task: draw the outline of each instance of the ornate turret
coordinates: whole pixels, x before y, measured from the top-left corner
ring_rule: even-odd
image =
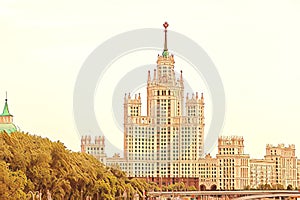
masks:
[[[2,114],[0,116],[0,132],[2,132],[4,131],[8,133],[15,132],[17,130],[15,125],[13,123],[13,115],[10,114],[8,106],[7,94],[6,92],[6,97],[4,106]]]
[[[7,98],[6,96],[4,108],[1,116],[12,116],[9,112],[7,100]]]

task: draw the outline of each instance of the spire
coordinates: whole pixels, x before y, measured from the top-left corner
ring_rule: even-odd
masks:
[[[169,25],[166,21],[163,25],[165,29],[164,32],[165,32],[165,36],[164,40],[165,38],[164,43],[164,50],[162,55],[164,56],[162,57],[168,57],[168,53],[167,42],[167,29]]]
[[[182,70],[180,72],[180,81],[182,82],[183,81],[183,77]]]
[[[166,21],[163,25],[165,29],[164,31],[165,33],[164,49],[164,51],[168,51],[167,44],[167,29],[169,25]]]
[[[150,70],[148,70],[148,82],[152,81],[151,80]]]
[[[5,103],[3,111],[2,116],[12,116],[9,112],[7,100],[7,93],[6,91],[6,96]]]

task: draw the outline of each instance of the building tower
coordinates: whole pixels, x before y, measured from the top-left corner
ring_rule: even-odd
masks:
[[[17,131],[17,129],[15,125],[13,123],[13,115],[11,115],[9,111],[8,104],[7,94],[6,92],[6,97],[3,111],[1,115],[0,116],[0,132],[2,132],[11,133]]]
[[[217,174],[219,178],[218,181],[218,188],[224,190],[228,190],[243,189],[249,186],[249,177],[250,173],[249,168],[249,161],[250,157],[248,154],[244,154],[244,140],[242,137],[234,136],[222,136],[224,137],[219,137],[218,142],[218,153],[216,157],[218,162]]]
[[[82,153],[86,153],[92,155],[97,159],[103,163],[105,164],[106,162],[106,157],[107,157],[105,153],[105,140],[104,136],[96,136],[94,142],[91,141],[91,137],[90,135],[86,135],[81,137],[81,151]]]
[[[270,160],[275,162],[275,169],[276,173],[274,175],[274,180],[275,184],[279,184],[286,188],[290,185],[293,187],[297,187],[297,158],[295,155],[295,145],[290,145],[287,147],[284,146],[284,144],[280,144],[277,146],[275,146],[268,144],[266,146],[266,151],[265,160]]]
[[[133,99],[130,94],[125,94],[124,101],[124,158],[127,163],[127,167],[123,169],[131,177],[197,177],[196,168],[193,163],[202,157],[204,144],[204,99],[203,94],[198,98],[198,93],[194,94],[190,97],[188,95],[184,99],[184,82],[181,70],[180,76],[176,79],[174,68],[175,61],[173,55],[168,51],[167,42],[167,33],[168,23],[164,22],[164,48],[162,54],[157,56],[157,67],[154,71],[152,79],[150,70],[148,71],[147,88],[147,116],[141,116],[141,99],[140,95],[135,95]]]

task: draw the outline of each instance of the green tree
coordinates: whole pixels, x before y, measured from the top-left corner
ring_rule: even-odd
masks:
[[[9,165],[3,161],[0,161],[0,199],[14,200],[17,199],[25,199],[26,197],[26,193],[24,193],[24,191],[25,185],[27,180],[25,174],[21,171],[20,170],[13,172],[9,169]]]
[[[63,143],[59,142],[52,142],[48,139],[26,133],[15,132],[9,135],[5,133],[0,134],[0,199],[26,199],[26,195],[31,191],[41,191],[45,195],[47,190],[49,190],[53,199],[64,199],[77,200],[83,197],[90,196],[100,199],[115,199],[126,193],[128,198],[132,198],[137,192],[141,197],[144,191],[150,191],[158,189],[157,184],[149,183],[140,179],[131,179],[127,178],[124,172],[117,168],[106,167],[92,156],[87,154],[74,152],[67,150]]]

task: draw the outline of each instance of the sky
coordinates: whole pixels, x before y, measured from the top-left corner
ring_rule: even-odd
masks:
[[[0,0],[0,104],[4,105],[5,91],[8,91],[9,110],[14,116],[15,124],[23,131],[49,138],[54,141],[59,140],[68,148],[74,151],[80,151],[80,135],[77,131],[73,115],[73,95],[75,82],[83,63],[95,48],[115,35],[136,29],[147,28],[162,28],[162,24],[166,21],[170,24],[169,29],[185,35],[201,46],[213,61],[223,82],[226,98],[226,117],[221,135],[236,135],[243,136],[245,141],[245,151],[253,158],[262,158],[265,153],[266,143],[276,145],[280,143],[296,145],[296,155],[300,158],[300,130],[299,126],[300,100],[299,88],[300,84],[300,61],[299,57],[300,47],[300,2],[296,0],[269,1],[253,0],[249,1],[239,0],[229,0],[185,1],[181,3],[166,1],[68,1]],[[155,65],[157,52],[150,52],[141,56],[130,55],[122,61],[122,65],[128,65],[138,59],[142,65],[143,57],[152,58]],[[96,94],[96,100],[99,96],[105,96],[105,94]],[[211,154],[216,154],[216,148]]]

